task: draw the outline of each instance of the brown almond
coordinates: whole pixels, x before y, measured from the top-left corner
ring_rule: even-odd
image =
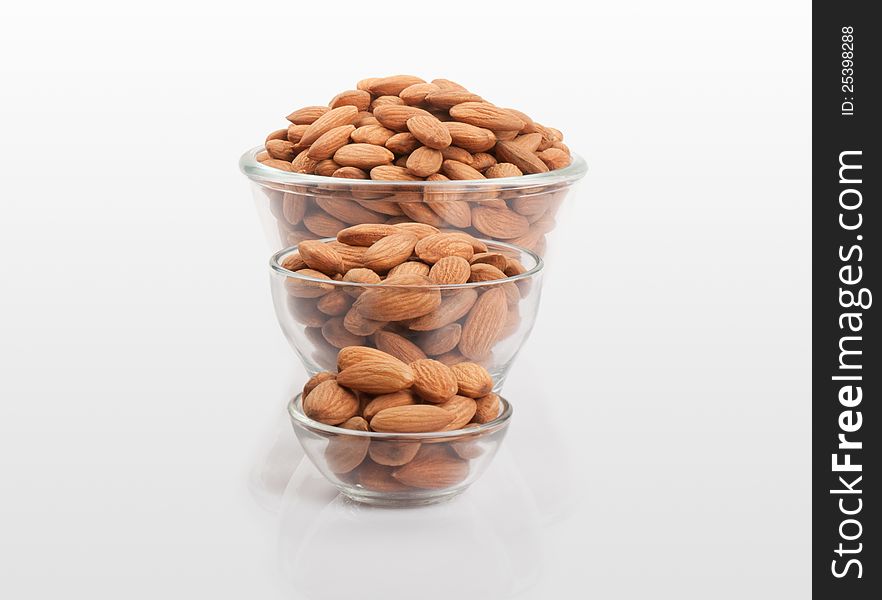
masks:
[[[389,95],[398,96],[403,90],[412,85],[426,83],[424,80],[418,77],[409,75],[397,75],[387,77],[373,78],[368,85],[368,90],[372,95],[377,96]]]
[[[330,110],[311,123],[304,133],[300,141],[300,146],[308,146],[312,144],[321,136],[332,129],[345,125],[350,125],[357,119],[359,110],[356,107],[347,105],[336,108]]]
[[[389,331],[377,331],[373,336],[374,345],[380,350],[395,357],[407,364],[427,358],[424,352],[416,345],[405,337]]]
[[[472,154],[466,150],[457,146],[450,146],[441,150],[442,155],[445,160],[454,160],[471,166],[475,162]]]
[[[371,442],[370,438],[366,436],[344,435],[335,435],[330,439],[324,453],[326,463],[331,471],[338,474],[343,474],[351,472],[363,462],[368,452]],[[340,428],[356,431],[369,431],[368,423],[364,418],[355,416],[340,424]]]
[[[552,147],[538,153],[539,159],[543,161],[550,170],[553,170],[563,168],[569,165],[571,161],[570,154],[561,149]]]
[[[309,395],[310,392],[322,382],[330,380],[334,380],[336,376],[332,372],[323,371],[325,372],[320,372],[312,376],[305,384],[302,391],[302,397],[304,398]]]
[[[377,108],[383,106],[400,106],[405,104],[403,100],[399,97],[394,95],[386,95],[378,97],[372,101],[370,108],[371,112],[376,111]]]
[[[458,104],[465,102],[483,102],[483,98],[465,90],[439,90],[439,91],[428,94],[424,99],[428,104],[434,107],[447,110]]]
[[[430,267],[424,263],[415,260],[411,260],[400,264],[394,267],[388,272],[388,276],[400,275],[403,274],[415,274],[428,277],[430,271]]]
[[[435,330],[422,333],[416,338],[417,345],[429,356],[438,356],[446,353],[456,348],[459,342],[461,335],[461,325],[458,323],[452,323]]]
[[[394,358],[377,349],[364,346],[358,347],[348,347],[340,350],[337,356],[337,364],[338,372],[366,360],[381,361]]]
[[[548,167],[537,155],[530,151],[523,148],[514,142],[510,141],[501,141],[496,144],[496,156],[498,161],[511,163],[518,167],[523,173],[528,174],[542,173],[549,171]]]
[[[378,286],[367,290],[360,295],[354,306],[364,316],[369,319],[379,321],[399,321],[416,318],[429,313],[436,309],[441,303],[440,291],[436,288],[426,287],[431,283],[428,278],[417,275],[397,275],[393,277],[388,277]]]
[[[296,145],[286,140],[274,139],[266,142],[265,147],[268,154],[274,159],[286,161],[292,161],[297,154]]]
[[[421,178],[413,174],[405,167],[390,165],[381,165],[371,169],[370,174],[371,179],[376,180],[401,181],[419,181]]]
[[[383,224],[358,224],[346,228],[339,231],[336,237],[338,242],[352,246],[369,247],[384,237],[401,232],[396,226]]]
[[[354,308],[350,308],[344,317],[343,322],[343,327],[349,332],[358,336],[367,336],[372,335],[387,324],[386,322],[367,319]]]
[[[355,394],[343,387],[334,380],[328,380],[320,383],[302,400],[303,412],[311,419],[330,425],[338,425],[355,416],[359,408],[359,401]]]
[[[400,391],[388,394],[384,394],[376,396],[365,405],[363,412],[364,418],[369,421],[381,410],[398,406],[413,405],[418,404],[409,390]]]
[[[449,121],[444,124],[451,136],[452,144],[462,148],[471,153],[487,151],[494,147],[497,141],[495,134],[489,129],[455,121]]]
[[[348,270],[343,277],[343,281],[352,283],[371,284],[376,284],[381,282],[381,279],[377,273],[370,269],[358,267]],[[354,295],[359,295],[363,289],[361,289]]]
[[[479,398],[488,394],[492,391],[494,383],[492,378],[487,370],[482,366],[472,362],[461,362],[452,366],[451,369],[457,381],[458,387],[458,394],[473,398]]]
[[[396,134],[393,131],[380,125],[368,125],[353,130],[350,137],[354,143],[364,143],[383,146],[389,138]]]
[[[310,125],[319,118],[330,111],[330,108],[326,106],[309,106],[297,110],[286,116],[287,120],[294,124],[301,125]]]
[[[343,261],[339,254],[331,248],[328,244],[315,240],[305,240],[298,245],[298,250],[299,254],[308,267],[328,275],[332,276],[338,273],[344,273]]]
[[[487,178],[519,177],[523,175],[523,172],[515,165],[511,163],[501,162],[489,167],[484,173]]]
[[[306,279],[291,277],[286,278],[286,289],[289,295],[298,298],[317,298],[326,294],[333,290],[334,286],[329,283],[323,283],[323,281],[331,281],[330,277],[318,271],[310,269],[301,269],[295,272],[298,275],[310,278]]]
[[[535,153],[538,149],[543,139],[542,133],[528,133],[530,134],[519,135],[511,142],[529,152]]]
[[[358,224],[362,223],[373,224],[378,224],[382,223],[386,220],[385,216],[365,208],[357,202],[343,198],[331,196],[315,196],[315,202],[322,210],[346,224]]]
[[[433,116],[429,112],[414,106],[400,105],[385,105],[374,108],[374,115],[381,124],[390,129],[401,132],[407,131],[406,123],[411,118],[415,116]]]
[[[427,198],[433,198],[427,201],[428,206],[440,217],[445,221],[454,227],[463,228],[468,228],[471,224],[471,208],[468,202],[451,199],[437,201],[436,199],[440,197],[457,197],[456,193],[435,192],[428,189],[425,192]],[[432,177],[442,178],[447,179],[445,175],[436,174]]]
[[[369,177],[365,171],[356,167],[340,167],[331,175],[332,177],[352,179],[368,179]]]
[[[405,232],[397,232],[380,239],[370,246],[364,255],[363,262],[365,267],[379,273],[383,273],[408,260],[412,254],[417,241],[416,235]]]
[[[362,169],[369,170],[377,166],[391,163],[395,158],[393,153],[384,147],[371,144],[359,143],[352,143],[341,147],[333,154],[333,160],[338,164],[345,166],[352,166]]]
[[[315,174],[321,176],[330,177],[341,167],[329,159],[325,159],[318,162],[315,168]]]
[[[290,193],[286,193],[283,198],[283,216],[288,223],[295,225],[299,223],[305,215],[308,204],[307,198],[299,194]]]
[[[400,466],[409,462],[414,458],[421,446],[420,442],[413,441],[403,442],[374,440],[370,446],[369,452],[371,459],[378,464],[388,466]]]
[[[476,412],[474,417],[474,421],[481,424],[489,422],[497,418],[499,413],[500,404],[498,395],[492,392],[484,396],[476,399]]]
[[[468,281],[471,282],[483,282],[497,280],[507,278],[503,271],[492,265],[481,263],[471,264],[471,272]]]
[[[303,150],[295,157],[291,164],[291,169],[293,172],[307,174],[313,174],[318,163],[319,162],[308,157],[308,150]]]
[[[417,115],[408,119],[406,123],[406,127],[414,136],[418,140],[425,146],[436,149],[441,149],[451,145],[452,138],[450,133],[440,120],[431,115]]]
[[[477,408],[476,400],[465,396],[455,395],[438,406],[444,409],[450,411],[455,414],[455,419],[444,430],[454,430],[462,428],[471,422],[475,415]]]
[[[330,108],[336,108],[343,106],[350,105],[356,107],[358,111],[367,111],[371,102],[371,94],[363,90],[347,90],[336,95],[329,104]]]
[[[470,261],[472,265],[481,264],[488,264],[493,266],[504,273],[505,268],[507,267],[508,261],[507,257],[500,253],[494,252],[486,252],[482,253],[476,253]]]
[[[436,174],[441,167],[443,160],[443,156],[439,150],[426,146],[422,146],[414,150],[407,158],[405,167],[415,175],[422,177],[427,177],[431,175]]]
[[[469,472],[468,462],[451,453],[448,449],[440,445],[423,445],[413,460],[403,466],[395,468],[392,472],[392,478],[408,486],[424,489],[441,489],[454,486],[465,480]]]
[[[450,108],[450,115],[458,121],[495,131],[520,131],[525,125],[524,121],[506,110],[484,102],[463,102]]]
[[[343,288],[338,288],[333,291],[321,297],[316,304],[316,308],[323,314],[334,317],[345,315],[351,307],[353,299]]]
[[[328,246],[335,250],[342,258],[344,266],[344,273],[352,269],[363,267],[363,258],[366,248],[357,246],[351,246],[334,241],[328,243]]]
[[[407,202],[402,202],[398,205],[409,219],[415,222],[432,226],[437,228],[445,225],[445,221],[434,211],[430,207],[427,203],[420,201],[411,201]]]
[[[471,274],[471,268],[468,260],[460,256],[445,256],[436,262],[431,268],[429,275],[429,279],[436,283],[441,285],[462,284],[468,281]]]
[[[355,479],[360,486],[368,490],[376,492],[387,493],[407,491],[412,491],[412,489],[396,480],[392,477],[392,468],[378,464],[368,459],[363,462],[357,469]]]
[[[399,230],[410,232],[417,236],[418,240],[421,240],[427,236],[439,233],[437,228],[427,224],[421,223],[406,222],[396,224],[395,227]]]
[[[477,206],[472,209],[472,222],[475,229],[490,237],[503,240],[512,239],[525,235],[530,230],[530,224],[526,217],[507,208],[495,208],[484,206]]]
[[[429,331],[438,329],[457,321],[468,313],[477,299],[477,293],[472,287],[449,292],[442,300],[438,308],[420,317],[409,322],[408,328],[414,331]]]
[[[270,158],[261,162],[263,165],[281,170],[290,172],[294,170],[292,163],[286,161],[275,159]]]
[[[455,82],[448,79],[434,79],[430,82],[436,85],[443,90],[452,90],[467,91],[467,88]]]
[[[470,311],[464,323],[460,342],[458,348],[463,355],[475,361],[482,360],[488,356],[493,345],[505,325],[505,320],[507,312],[507,302],[505,292],[498,288],[492,288],[481,294]]]
[[[370,424],[373,431],[396,433],[424,433],[441,431],[454,420],[455,415],[451,412],[433,405],[414,405],[410,406],[399,406],[385,409],[378,412],[371,420]]]
[[[479,171],[483,171],[496,164],[497,161],[493,155],[485,152],[478,152],[473,155],[473,161],[470,166]]]
[[[428,94],[440,91],[440,87],[433,83],[415,83],[402,90],[399,94],[399,97],[408,105],[418,105],[424,102]]]
[[[337,383],[348,388],[372,394],[386,394],[409,388],[412,384],[414,378],[413,373],[407,365],[393,356],[381,352],[381,356],[364,357],[339,372],[337,376]]]
[[[255,157],[255,159],[259,162],[263,163],[268,160],[272,160],[270,156],[269,157],[269,153],[264,150],[264,151],[259,151]]]
[[[421,144],[411,132],[403,132],[401,133],[397,133],[389,138],[385,143],[385,147],[396,154],[409,154],[416,150]]]
[[[265,138],[265,143],[274,140],[287,140],[287,135],[288,131],[286,127],[286,129],[280,129],[272,132]]]
[[[344,348],[350,346],[359,346],[365,344],[365,337],[356,335],[347,330],[345,326],[343,317],[333,317],[324,323],[321,329],[324,339],[335,348]]]
[[[328,130],[312,143],[308,150],[307,156],[314,160],[320,160],[330,159],[335,153],[340,148],[348,143],[351,133],[355,131],[355,125],[347,124]]]
[[[320,328],[328,317],[316,309],[316,303],[309,299],[298,298],[288,295],[286,303],[289,313],[294,320],[306,327]]]
[[[445,160],[442,165],[442,172],[452,180],[468,180],[485,179],[485,177],[481,172],[466,164],[452,160]]]
[[[305,124],[298,125],[292,124],[287,128],[287,132],[286,139],[290,142],[295,144],[299,144],[303,134],[309,126]]]
[[[455,395],[458,389],[456,379],[449,367],[435,360],[425,358],[408,363],[414,375],[413,391],[425,401],[435,404],[444,403]]]
[[[418,257],[426,263],[433,264],[437,263],[440,259],[449,256],[460,256],[468,261],[473,256],[474,252],[472,245],[461,237],[454,234],[446,233],[440,233],[428,236],[418,241],[415,247],[415,252]]]

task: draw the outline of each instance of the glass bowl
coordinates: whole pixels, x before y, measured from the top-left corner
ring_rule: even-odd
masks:
[[[557,211],[573,184],[585,175],[588,167],[582,158],[574,154],[570,166],[544,173],[507,178],[449,181],[391,181],[346,179],[294,173],[263,165],[255,159],[264,146],[258,146],[244,153],[239,162],[240,170],[250,179],[253,196],[272,251],[298,244],[302,240],[332,237],[340,230],[354,224],[373,223],[423,222],[445,230],[463,231],[476,237],[505,241],[544,255],[547,234],[555,228]]]
[[[349,498],[362,503],[387,506],[410,506],[436,503],[456,496],[479,478],[492,460],[507,431],[512,414],[512,406],[500,396],[500,412],[496,419],[483,424],[452,431],[425,433],[387,433],[346,429],[317,422],[305,416],[299,393],[289,404],[288,408],[294,430],[306,454],[323,476]]]
[[[494,379],[494,391],[499,391],[517,354],[529,335],[535,322],[542,289],[543,261],[536,253],[507,243],[479,240],[487,246],[487,251],[517,259],[524,268],[522,273],[502,279],[471,283],[442,285],[389,285],[382,283],[361,283],[330,279],[318,279],[283,267],[287,258],[298,251],[294,246],[273,254],[270,260],[270,283],[275,312],[283,333],[311,376],[322,371],[336,371],[338,350],[347,346],[370,346],[391,354],[406,363],[421,359],[432,358],[449,365],[467,361],[482,364]],[[364,318],[365,305],[375,299],[392,308],[383,321]],[[407,308],[425,300],[437,307],[426,313],[416,313]],[[335,242],[334,238],[326,238],[323,243]]]

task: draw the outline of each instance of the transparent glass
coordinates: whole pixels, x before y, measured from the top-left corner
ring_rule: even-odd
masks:
[[[459,494],[480,477],[492,460],[506,433],[512,414],[510,403],[500,396],[500,413],[496,419],[485,424],[453,431],[429,433],[385,433],[345,429],[316,422],[303,413],[300,394],[289,403],[289,412],[294,430],[306,454],[322,474],[345,495],[354,500],[375,505],[398,506],[430,504],[451,498]]]
[[[345,346],[370,346],[391,354],[408,363],[423,358],[433,358],[449,365],[466,361],[476,362],[484,366],[494,379],[495,391],[500,390],[517,354],[532,330],[540,301],[544,263],[536,253],[504,243],[482,240],[490,252],[496,252],[519,260],[526,270],[521,274],[497,280],[453,285],[423,285],[417,286],[357,283],[338,280],[318,279],[281,267],[287,257],[297,251],[296,247],[288,248],[273,255],[270,260],[270,282],[275,311],[282,331],[310,375],[323,371],[336,371],[338,351]],[[365,319],[365,304],[371,299],[379,299],[397,313],[382,321]],[[408,313],[408,307],[430,303],[435,308],[414,318]],[[361,296],[369,292],[371,298]]]
[[[480,238],[505,241],[544,254],[548,235],[556,226],[555,215],[574,183],[585,175],[588,166],[580,156],[573,155],[571,164],[563,169],[517,177],[479,180],[429,182],[357,180],[291,173],[263,165],[256,160],[262,146],[247,151],[240,159],[239,168],[251,180],[253,196],[272,251],[297,245],[300,241],[334,236],[341,229],[355,224],[372,223],[423,222],[443,229],[463,231]]]

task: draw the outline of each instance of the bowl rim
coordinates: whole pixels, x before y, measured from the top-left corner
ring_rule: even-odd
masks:
[[[526,248],[512,244],[495,240],[474,238],[488,246],[489,253],[491,245],[521,252],[531,257],[535,263],[533,267],[522,273],[504,278],[479,282],[471,282],[460,284],[390,285],[382,282],[378,283],[363,283],[329,279],[322,279],[286,269],[281,264],[282,259],[289,254],[298,250],[298,246],[290,246],[275,253],[270,257],[269,264],[271,270],[284,277],[347,288],[418,289],[428,289],[449,290],[498,286],[534,277],[544,269],[545,263],[541,256]],[[317,239],[324,244],[337,240],[333,237]]]
[[[491,421],[470,428],[436,432],[412,433],[383,432],[352,430],[322,423],[314,420],[305,415],[302,409],[302,392],[298,392],[287,404],[287,411],[293,423],[307,429],[331,434],[380,440],[403,440],[420,441],[455,438],[471,437],[494,431],[507,426],[511,419],[513,412],[512,404],[501,395],[497,393],[502,409],[499,415]]]
[[[261,144],[246,151],[239,158],[239,169],[246,177],[255,182],[279,184],[293,184],[303,186],[334,186],[341,189],[400,188],[467,188],[471,189],[492,188],[501,188],[505,190],[512,190],[565,183],[570,184],[582,178],[588,171],[587,163],[579,154],[571,153],[572,162],[566,167],[542,173],[524,175],[513,177],[473,180],[411,181],[357,179],[339,178],[290,172],[269,167],[257,161],[256,155],[265,149]]]

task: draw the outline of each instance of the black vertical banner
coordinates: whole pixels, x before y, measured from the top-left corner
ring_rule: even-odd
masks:
[[[813,7],[813,355],[813,456],[812,551],[813,593],[816,597],[854,600],[882,597],[882,536],[879,532],[882,494],[879,448],[882,443],[882,359],[879,352],[882,336],[879,324],[882,299],[880,247],[882,198],[879,113],[882,109],[877,80],[882,74],[882,61],[879,54],[882,24],[870,15],[879,8],[874,2],[814,2]]]

